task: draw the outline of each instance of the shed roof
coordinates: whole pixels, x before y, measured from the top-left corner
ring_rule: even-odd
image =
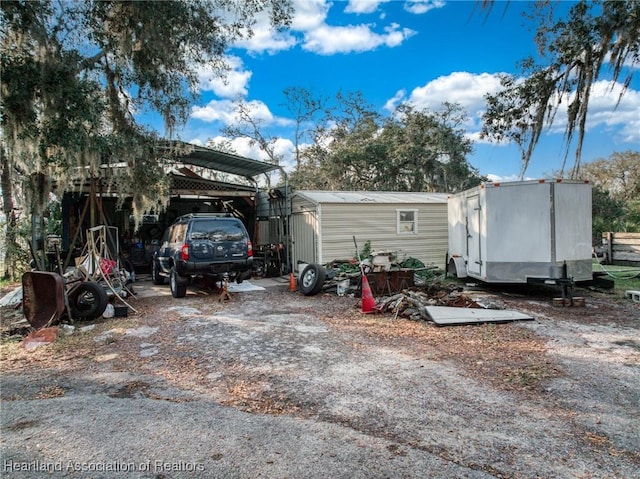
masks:
[[[372,203],[373,204],[388,204],[392,203],[405,204],[409,203],[420,204],[447,203],[448,194],[442,193],[410,192],[382,192],[378,191],[374,192],[364,191],[332,191],[310,190],[299,190],[294,193],[294,196],[299,196],[316,204],[325,203],[360,204]]]

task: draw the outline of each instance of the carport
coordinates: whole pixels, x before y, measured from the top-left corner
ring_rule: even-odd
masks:
[[[184,214],[229,211],[243,220],[252,238],[256,236],[256,196],[258,192],[257,176],[279,169],[276,165],[205,147],[181,142],[167,142],[167,151],[181,151],[172,155],[172,166],[167,173],[170,177],[170,202],[164,210],[147,212],[137,226],[131,214],[131,200],[129,192],[107,191],[105,178],[98,177],[86,182],[77,192],[64,193],[62,204],[63,229],[62,240],[62,256],[73,255],[83,248],[85,229],[101,224],[118,227],[120,251],[124,257],[128,257],[136,268],[143,268],[147,266],[156,244],[160,240],[164,230],[179,216]],[[121,208],[117,208],[118,202],[123,195],[127,196]]]

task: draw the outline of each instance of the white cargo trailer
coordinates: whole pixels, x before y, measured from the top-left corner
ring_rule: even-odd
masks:
[[[592,206],[591,185],[582,181],[554,180],[538,180],[504,183],[487,183],[448,197],[448,246],[447,271],[460,278],[469,277],[491,283],[524,283],[543,282],[560,284],[592,280]]]

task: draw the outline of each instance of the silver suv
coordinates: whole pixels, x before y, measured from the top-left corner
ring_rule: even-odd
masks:
[[[219,280],[226,275],[228,279],[239,283],[251,277],[253,264],[253,255],[252,244],[246,229],[240,219],[226,215],[206,213],[204,214],[190,214],[179,217],[165,232],[159,249],[155,252],[152,263],[152,280],[155,285],[163,284],[169,277],[172,296],[178,298],[185,296],[187,286],[193,277],[206,276]]]

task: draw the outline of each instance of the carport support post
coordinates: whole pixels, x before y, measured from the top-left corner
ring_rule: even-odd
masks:
[[[291,209],[289,191],[288,176],[282,166],[277,165],[279,169],[285,180],[285,195],[284,199],[285,205],[285,212],[284,219],[285,217],[286,235],[286,260],[287,272],[292,273],[291,264],[292,233],[291,228]]]

